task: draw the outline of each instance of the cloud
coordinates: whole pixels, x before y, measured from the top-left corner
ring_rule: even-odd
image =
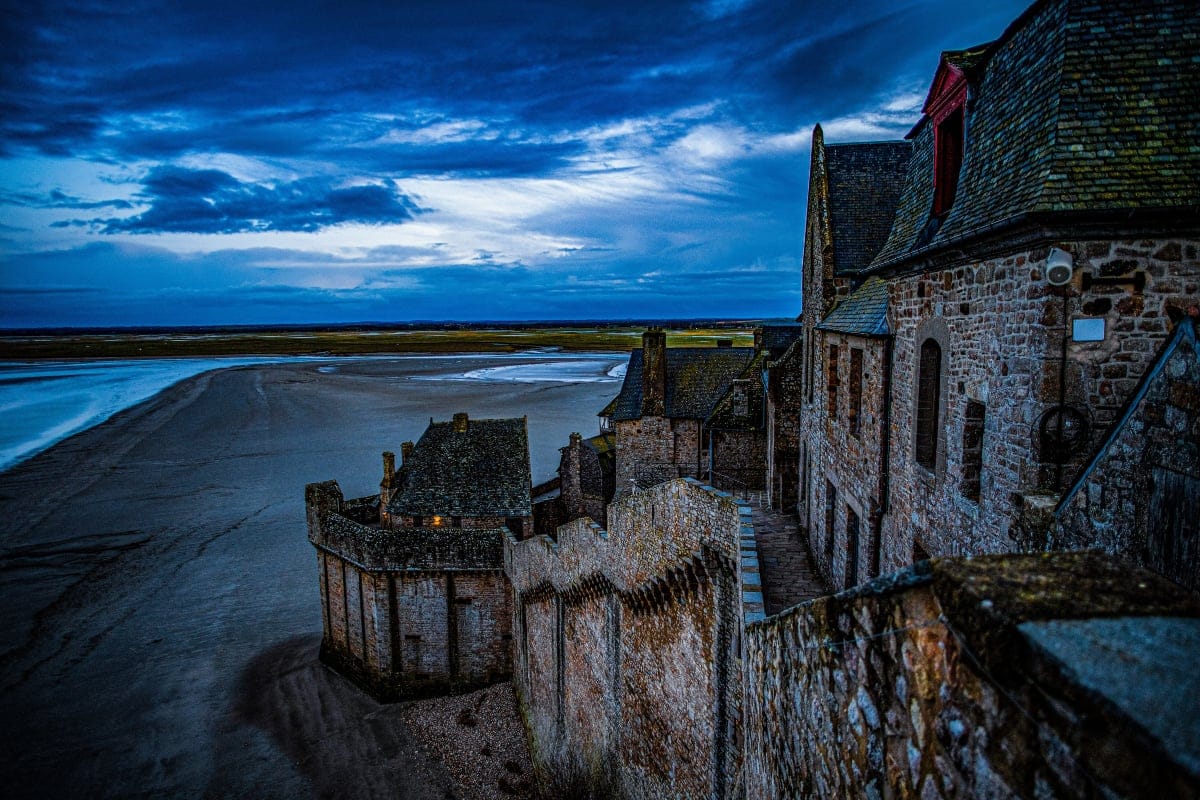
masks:
[[[134,207],[128,201],[120,199],[89,201],[68,194],[59,189],[55,189],[45,194],[30,192],[0,192],[0,204],[18,206],[37,209],[92,209],[108,207],[127,209]]]
[[[412,198],[402,193],[393,181],[355,185],[335,185],[329,179],[316,177],[275,184],[244,183],[225,172],[213,169],[196,170],[172,166],[160,166],[149,173],[137,198],[150,204],[150,209],[131,217],[91,220],[102,233],[226,233],[275,231],[312,232],[344,223],[395,224],[410,220],[423,211]]]

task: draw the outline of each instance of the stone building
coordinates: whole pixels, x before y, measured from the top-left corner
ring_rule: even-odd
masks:
[[[927,556],[1044,549],[1055,545],[1053,509],[1097,452],[1188,308],[1200,301],[1200,111],[1197,72],[1191,68],[1199,26],[1193,3],[1089,3],[1047,0],[1034,4],[994,42],[942,55],[919,121],[904,142],[826,146],[819,126],[814,133],[804,265],[804,326],[799,509],[816,560],[833,584],[846,586]],[[1118,548],[1110,537],[1075,533],[1069,546]],[[1121,551],[1139,563],[1150,564],[1141,552]]]
[[[765,485],[768,502],[773,509],[795,509],[798,480],[799,448],[799,428],[802,326],[794,323],[782,325],[765,325],[756,331],[756,347],[763,353],[762,376],[764,387],[766,450],[766,472]]]
[[[570,435],[568,444],[560,449],[560,460],[556,477],[534,489],[534,526],[537,534],[553,535],[558,526],[573,520],[586,517],[603,526],[607,519],[607,505],[613,498],[615,490],[615,433],[602,433],[585,439],[580,433],[575,432]]]
[[[471,419],[458,413],[451,422],[431,422],[418,444],[404,443],[403,462],[397,471],[392,453],[385,453],[381,495],[346,501],[335,480],[306,487],[308,535],[317,552],[323,622],[322,659],[382,700],[473,688],[509,678],[512,671],[512,591],[503,569],[503,542],[531,535],[530,470],[525,419]]]
[[[601,413],[602,427],[614,431],[616,439],[616,492],[618,496],[635,487],[645,487],[680,477],[700,477],[727,488],[750,489],[763,488],[766,445],[762,373],[763,357],[756,348],[733,347],[729,340],[719,340],[717,347],[666,348],[666,333],[660,328],[652,328],[643,334],[643,348],[632,350],[621,392]]]

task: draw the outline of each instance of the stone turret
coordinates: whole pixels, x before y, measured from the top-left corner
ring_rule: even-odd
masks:
[[[642,374],[642,416],[665,416],[666,368],[666,335],[661,327],[651,327],[643,335]]]
[[[463,433],[467,432],[469,425],[469,418],[467,413],[464,412],[454,413],[452,422],[453,430],[457,433]]]

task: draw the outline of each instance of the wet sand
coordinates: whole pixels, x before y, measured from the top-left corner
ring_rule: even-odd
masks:
[[[381,451],[418,438],[431,416],[444,420],[457,411],[492,417],[528,415],[534,480],[551,475],[569,431],[595,432],[595,413],[619,390],[619,382],[526,384],[411,380],[408,375],[495,366],[496,362],[465,356],[457,360],[339,362],[334,372],[312,363],[237,368],[198,376],[0,475],[0,609],[0,783],[9,797],[466,797],[459,784],[404,721],[405,706],[379,706],[316,662],[321,627],[314,555],[304,533],[303,487],[308,482],[337,478],[348,498],[377,492]],[[496,691],[488,700],[489,714],[511,701]]]

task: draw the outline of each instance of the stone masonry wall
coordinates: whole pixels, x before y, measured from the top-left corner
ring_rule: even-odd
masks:
[[[631,797],[727,797],[729,776],[736,772],[741,690],[738,651],[741,615],[740,536],[750,514],[727,494],[685,478],[636,492],[609,506],[609,532],[584,519],[560,527],[557,542],[545,536],[519,542],[510,537],[505,546],[505,568],[516,594],[516,686],[531,736],[533,755],[547,791],[570,797],[585,784]]]
[[[844,593],[804,604],[746,627],[746,797],[751,800],[787,797],[1001,798],[1198,797],[1200,783],[1193,738],[1198,727],[1193,709],[1171,710],[1194,689],[1194,649],[1200,641],[1200,606],[1194,598],[1146,571],[1130,569],[1096,554],[1057,554],[1052,557],[1010,556],[934,560]]]
[[[636,420],[620,421],[615,422],[617,455],[616,464],[616,495],[622,496],[630,491],[633,485],[647,486],[680,477],[674,463],[674,440],[670,420],[662,417],[644,417]]]
[[[1170,331],[1170,319],[1200,299],[1200,270],[1196,242],[1108,241],[1059,244],[1075,256],[1075,278],[1068,291],[1068,312],[1064,319],[1062,291],[1048,285],[1041,271],[1048,247],[892,280],[889,285],[895,359],[893,391],[892,496],[890,528],[884,538],[883,572],[911,563],[915,547],[935,555],[1040,550],[1047,544],[1028,533],[1022,518],[1037,502],[1038,493],[1055,496],[1084,462],[1134,388]],[[1039,457],[1038,417],[1059,402],[1062,343],[1074,318],[1104,318],[1107,332],[1102,343],[1068,343],[1063,399],[1091,419],[1091,433],[1061,470]],[[927,469],[914,461],[914,412],[919,350],[925,338],[934,338],[942,345],[941,420],[935,469]],[[968,400],[983,404],[985,411],[980,499],[963,496],[964,418]],[[1115,279],[1122,283],[1082,285],[1085,272],[1092,278]],[[1140,273],[1146,284],[1139,291],[1133,281]]]
[[[1086,547],[1099,548],[1149,568],[1194,591],[1200,591],[1200,485],[1200,349],[1192,319],[1182,322],[1169,344],[1168,351],[1143,386],[1136,401],[1057,508],[1057,528],[1048,546],[1066,549]]]
[[[772,507],[787,512],[795,511],[798,500],[800,445],[800,421],[803,377],[802,370],[803,341],[799,341],[769,370],[767,404],[767,487]]]
[[[712,444],[712,469],[711,484],[735,491],[746,490],[757,490],[765,488],[766,442],[765,432],[759,430],[741,431],[712,430],[708,433]]]
[[[816,567],[828,585],[846,587],[879,575],[879,544],[874,523],[882,502],[880,495],[880,454],[884,449],[883,426],[885,397],[883,392],[885,341],[815,330],[817,353],[813,402],[806,406],[806,426],[809,479],[807,519],[810,547]],[[862,351],[861,406],[856,433],[850,425],[852,388],[850,374],[851,351],[857,349]],[[838,347],[836,407],[832,415],[829,410],[830,345]],[[858,517],[857,541],[852,541],[851,512]],[[827,524],[832,496],[832,528]]]
[[[323,613],[322,659],[383,701],[492,684],[511,675],[512,591],[501,569],[503,530],[436,528],[386,530],[342,516],[347,508],[361,517],[361,501],[344,501],[335,481],[307,486],[309,537],[317,551]]]

